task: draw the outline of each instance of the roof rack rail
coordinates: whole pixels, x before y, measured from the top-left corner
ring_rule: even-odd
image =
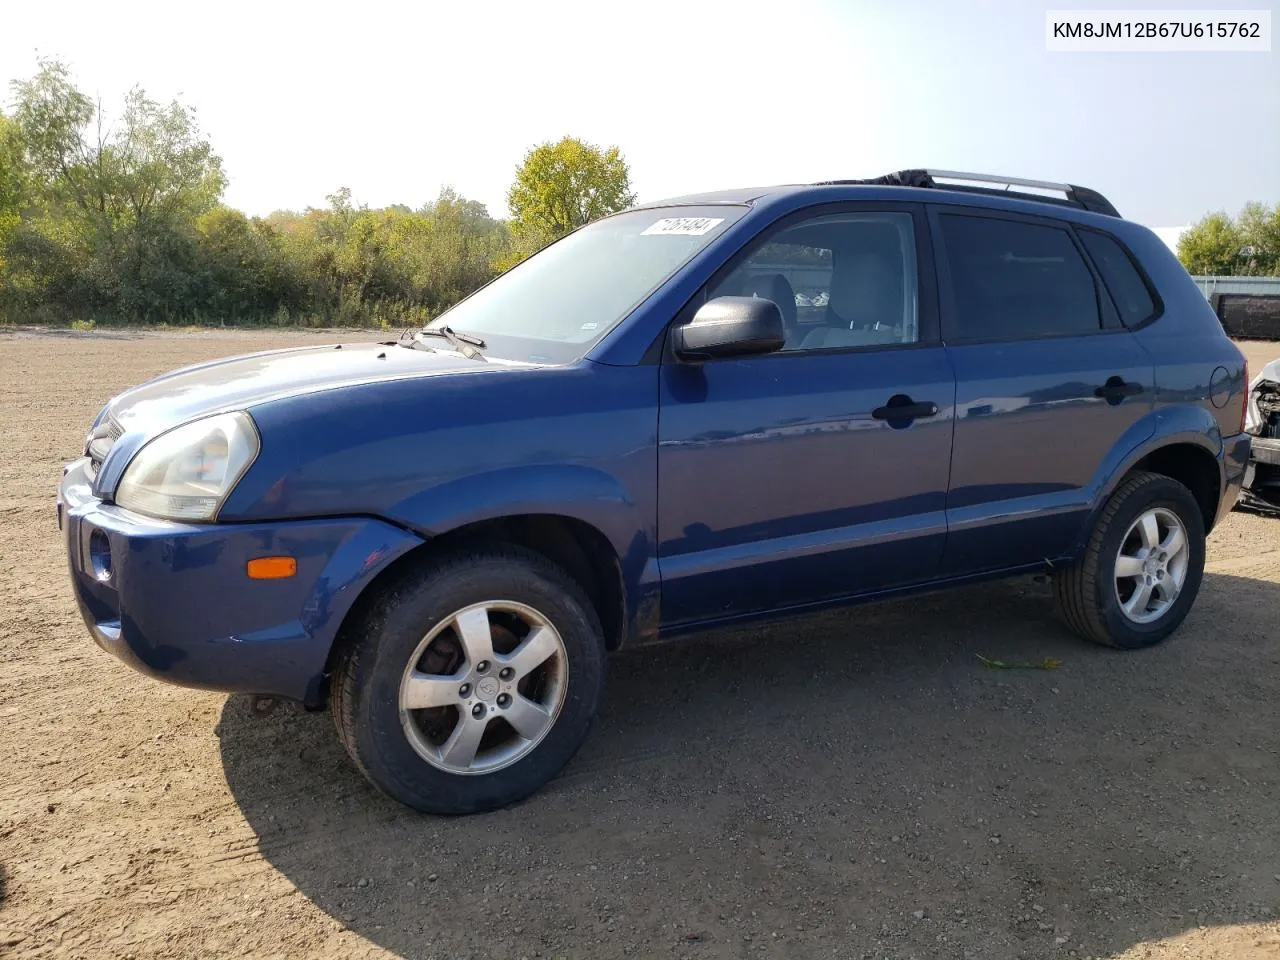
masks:
[[[933,169],[908,169],[869,179],[821,181],[821,184],[857,184],[902,186],[924,188],[950,189],[988,194],[1010,194],[1023,198],[1053,203],[1065,204],[1114,217],[1120,217],[1119,213],[1106,197],[1092,189],[1076,185],[1014,177]],[[1058,197],[1011,188],[1022,187],[1034,191],[1043,191],[1062,195]]]

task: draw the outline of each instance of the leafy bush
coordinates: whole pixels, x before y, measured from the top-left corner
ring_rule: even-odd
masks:
[[[510,194],[517,214],[511,227],[448,188],[416,211],[401,205],[380,209],[357,207],[345,187],[328,197],[329,207],[252,218],[219,203],[226,181],[220,159],[199,130],[194,111],[176,102],[160,105],[136,88],[127,95],[119,122],[102,124],[98,106],[72,84],[65,65],[47,60],[33,79],[13,84],[13,112],[0,115],[0,322],[101,323],[307,325],[371,325],[391,329],[424,323],[558,235],[632,202],[626,165],[615,146],[603,150],[570,138],[530,150]]]

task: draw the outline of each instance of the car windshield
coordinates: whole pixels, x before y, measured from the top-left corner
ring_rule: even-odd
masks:
[[[660,207],[626,212],[592,223],[532,256],[429,323],[427,329],[449,326],[454,331],[483,338],[486,356],[544,363],[565,363],[577,359],[697,253],[746,212],[739,206]]]

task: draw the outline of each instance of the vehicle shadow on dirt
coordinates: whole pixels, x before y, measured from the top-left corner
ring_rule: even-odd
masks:
[[[402,957],[666,954],[712,956],[906,955],[986,958],[1107,954],[1197,928],[1274,919],[1280,906],[1280,839],[1274,830],[1280,744],[1273,705],[1280,700],[1279,584],[1210,573],[1192,616],[1169,644],[1128,655],[1078,642],[1054,620],[1044,582],[1021,580],[869,606],[623,653],[611,665],[605,706],[588,742],[563,775],[530,800],[503,811],[458,820],[419,816],[378,795],[353,771],[326,716],[288,710],[255,720],[244,698],[228,699],[218,728],[226,777],[265,857],[320,908],[371,941]],[[1009,663],[1059,658],[1059,670],[989,668],[977,654]]]

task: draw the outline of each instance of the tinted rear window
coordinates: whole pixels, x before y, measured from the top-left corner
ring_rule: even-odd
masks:
[[[1150,318],[1155,312],[1155,303],[1150,291],[1131,259],[1122,246],[1113,237],[1089,230],[1080,230],[1079,235],[1089,254],[1092,258],[1125,324],[1131,326],[1138,324]]]
[[[940,216],[960,340],[1030,339],[1097,332],[1101,327],[1098,300],[1092,273],[1066,229],[1011,220],[961,215],[945,214]]]

